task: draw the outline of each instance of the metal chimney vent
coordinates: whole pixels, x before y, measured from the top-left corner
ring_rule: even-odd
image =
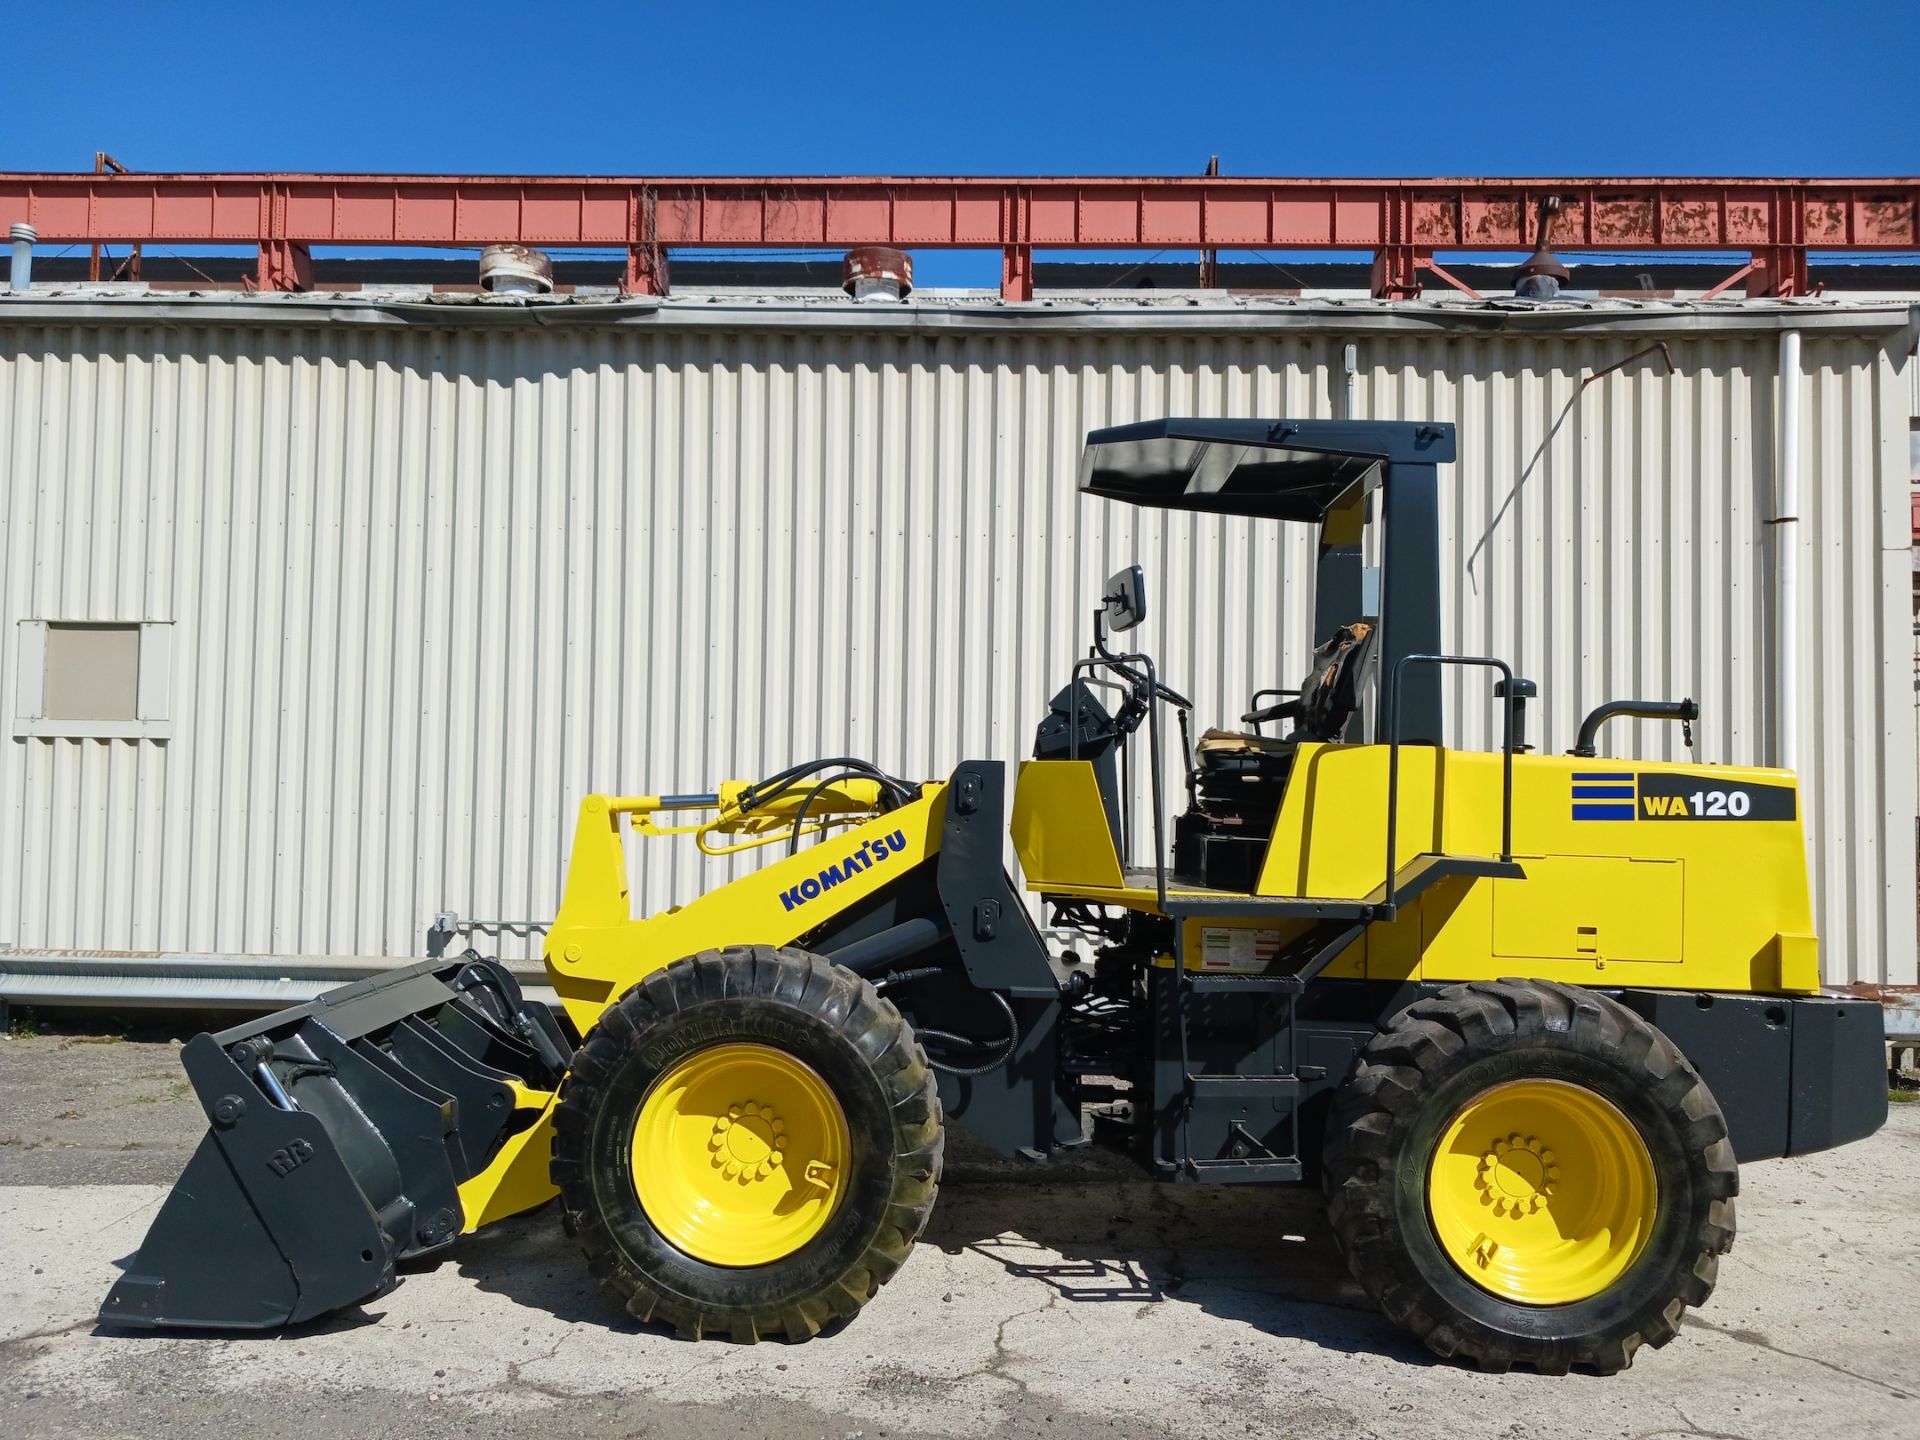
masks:
[[[479,277],[482,288],[495,294],[547,294],[553,290],[553,272],[551,259],[543,252],[516,244],[488,245],[482,252],[479,264]]]

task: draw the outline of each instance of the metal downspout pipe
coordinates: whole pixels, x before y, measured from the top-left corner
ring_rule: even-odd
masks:
[[[1800,690],[1799,617],[1798,590],[1801,408],[1800,397],[1801,332],[1792,329],[1781,332],[1779,344],[1779,413],[1774,516],[1775,618],[1775,765],[1785,769],[1798,769],[1798,709]]]

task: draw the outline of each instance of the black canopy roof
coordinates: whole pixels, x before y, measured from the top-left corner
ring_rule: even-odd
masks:
[[[1380,485],[1386,467],[1398,462],[1431,465],[1455,459],[1454,426],[1432,422],[1167,418],[1090,432],[1082,458],[1079,483],[1082,491],[1143,506],[1316,522],[1356,485],[1365,493]]]

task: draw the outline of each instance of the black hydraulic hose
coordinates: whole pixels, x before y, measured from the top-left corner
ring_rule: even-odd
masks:
[[[1688,727],[1699,718],[1700,710],[1697,702],[1692,697],[1678,701],[1619,700],[1602,704],[1587,715],[1580,726],[1576,746],[1568,753],[1577,758],[1595,758],[1597,734],[1603,724],[1620,716],[1678,721]],[[1686,741],[1691,746],[1690,729]]]
[[[827,776],[810,788],[803,798],[793,820],[790,833],[789,855],[797,853],[806,817],[816,799],[834,784],[849,778],[863,778],[856,772],[843,771]]]
[[[831,765],[864,764],[850,757],[840,759],[812,760],[795,764],[753,783],[742,792],[742,800],[751,803],[762,801],[772,795],[784,792],[797,778]]]
[[[972,1078],[990,1073],[1002,1067],[1012,1058],[1021,1037],[1017,1017],[1007,999],[997,991],[984,992],[997,1003],[1006,1019],[1009,1033],[1001,1040],[984,1040],[934,1029],[916,1028],[915,1034],[922,1039],[931,1039],[980,1049],[997,1044],[1001,1048],[987,1062],[974,1066],[960,1066],[947,1063],[932,1056],[927,1057],[931,1068],[961,1078]]]
[[[907,983],[920,979],[943,973],[945,968],[941,966],[927,966],[899,972],[884,976],[873,984],[876,991],[884,993],[889,986]]]
[[[912,800],[916,792],[914,787],[886,773],[870,762],[854,757],[843,756],[812,760],[795,765],[747,786],[741,793],[738,803],[741,812],[749,811],[791,790],[805,778],[830,769],[851,772],[854,778],[871,778],[879,784],[888,802],[883,808],[889,809]]]
[[[977,1049],[999,1047],[989,1060],[975,1066],[958,1066],[928,1055],[928,1064],[935,1070],[961,1078],[975,1078],[999,1069],[1011,1059],[1022,1037],[1017,1017],[1009,1001],[999,991],[985,991],[987,995],[998,1004],[1007,1022],[1008,1030],[1004,1038],[984,1039],[926,1027],[914,1026],[916,1039],[930,1040]],[[889,975],[874,984],[882,993],[888,986],[906,983],[944,973],[944,967],[930,966]]]

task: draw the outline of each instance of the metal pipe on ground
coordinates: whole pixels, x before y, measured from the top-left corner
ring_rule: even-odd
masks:
[[[0,1007],[27,1006],[51,1009],[181,1010],[267,1013],[309,1001],[321,992],[410,963],[402,956],[315,956],[281,957],[203,953],[144,954],[70,951],[0,951]],[[508,964],[527,997],[554,1006],[558,1001],[537,961]]]

